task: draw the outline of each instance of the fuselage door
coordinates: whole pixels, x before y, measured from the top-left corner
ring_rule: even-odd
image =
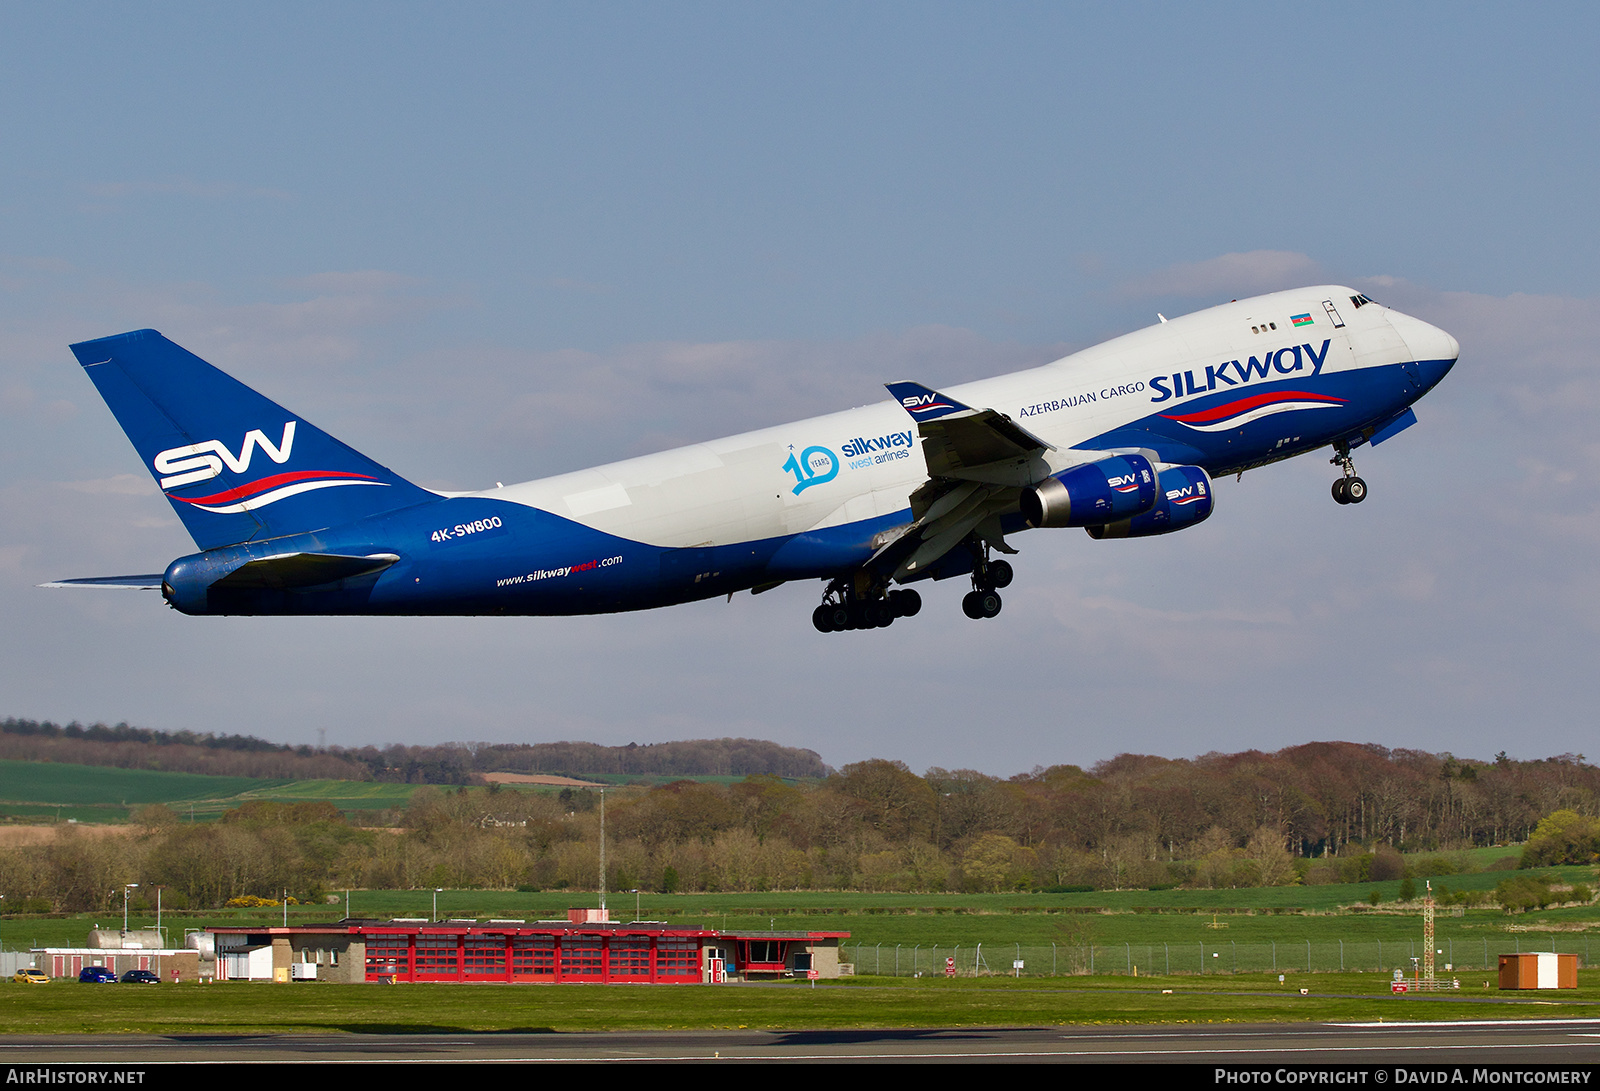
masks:
[[[1334,328],[1343,328],[1345,324],[1342,319],[1331,300],[1323,300],[1323,306]]]

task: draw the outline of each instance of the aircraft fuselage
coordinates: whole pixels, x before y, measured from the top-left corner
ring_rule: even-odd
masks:
[[[141,440],[100,377],[95,379],[201,545],[213,517],[221,544],[172,563],[163,577],[168,601],[186,613],[559,615],[645,609],[802,579],[856,580],[909,527],[933,541],[928,502],[912,498],[932,480],[924,421],[912,396],[551,477],[468,494],[436,495],[374,472],[356,473],[332,456],[307,462],[289,445],[312,429],[290,413],[241,415],[235,432],[186,424],[180,439]],[[983,561],[972,534],[998,546],[1027,523],[1012,497],[1050,477],[1111,452],[1140,452],[1155,467],[1192,466],[1219,477],[1332,445],[1347,450],[1411,423],[1407,408],[1439,381],[1455,362],[1459,347],[1449,334],[1343,288],[1326,286],[1238,301],[1150,326],[1037,368],[928,393],[974,409],[993,409],[1042,443],[1027,453],[967,467],[949,481],[982,491],[990,518],[934,563],[873,571],[876,586],[969,572]],[[281,571],[271,559],[294,555],[384,559],[372,572],[326,568],[327,581]],[[324,515],[333,499],[358,498],[380,510],[338,523]],[[73,347],[89,367],[98,344]],[[376,497],[407,501],[384,510]]]

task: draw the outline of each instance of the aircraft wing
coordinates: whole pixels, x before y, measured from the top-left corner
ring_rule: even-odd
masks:
[[[888,390],[917,423],[930,479],[911,496],[914,522],[893,540],[880,547],[870,563],[882,569],[891,569],[896,580],[913,578],[973,534],[1003,553],[1016,552],[1004,542],[999,517],[1016,509],[1025,474],[1018,476],[1022,468],[1053,446],[994,409],[976,409],[915,382],[903,381],[886,384]]]
[[[1025,462],[1053,446],[994,409],[975,409],[914,382],[901,381],[886,384],[888,390],[917,423],[930,476],[960,478],[974,471],[993,470],[997,465]]]
[[[1010,487],[944,480],[931,480],[913,494],[913,513],[922,512],[901,533],[880,547],[869,561],[869,566],[890,572],[892,578],[903,582],[915,578],[974,533],[999,551],[1010,554],[1017,551],[1005,543],[1000,523],[1000,516],[1017,508],[1019,489]]]

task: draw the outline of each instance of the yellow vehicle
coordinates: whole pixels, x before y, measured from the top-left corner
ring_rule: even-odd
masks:
[[[27,967],[17,970],[12,979],[14,983],[25,984],[48,984],[50,979],[44,972],[34,967]]]

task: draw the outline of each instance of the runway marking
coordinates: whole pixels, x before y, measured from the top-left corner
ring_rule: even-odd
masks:
[[[1331,1023],[1323,1025],[1346,1028],[1395,1029],[1430,1027],[1547,1026],[1580,1024],[1585,1025],[1600,1024],[1600,1019],[1590,1018],[1573,1018],[1569,1019],[1487,1020],[1356,1023]]]
[[[964,1059],[982,1059],[1076,1057],[1097,1058],[1136,1057],[1201,1056],[1250,1054],[1349,1053],[1375,1052],[1393,1048],[1386,1046],[1357,1047],[1286,1047],[1279,1049],[1184,1049],[1133,1051],[1060,1050],[965,1052],[835,1053],[813,1054],[789,1053],[753,1054],[724,1054],[644,1055],[636,1057],[585,1056],[578,1054],[481,1058],[317,1058],[318,1064],[473,1064],[585,1062],[598,1063],[749,1061]],[[167,1065],[262,1064],[306,1063],[305,1056],[266,1059],[232,1058],[224,1060],[191,1060],[140,1062]],[[1432,1050],[1472,1050],[1549,1049],[1552,1043],[1517,1043],[1492,1045],[1472,1044],[1408,1047]]]

